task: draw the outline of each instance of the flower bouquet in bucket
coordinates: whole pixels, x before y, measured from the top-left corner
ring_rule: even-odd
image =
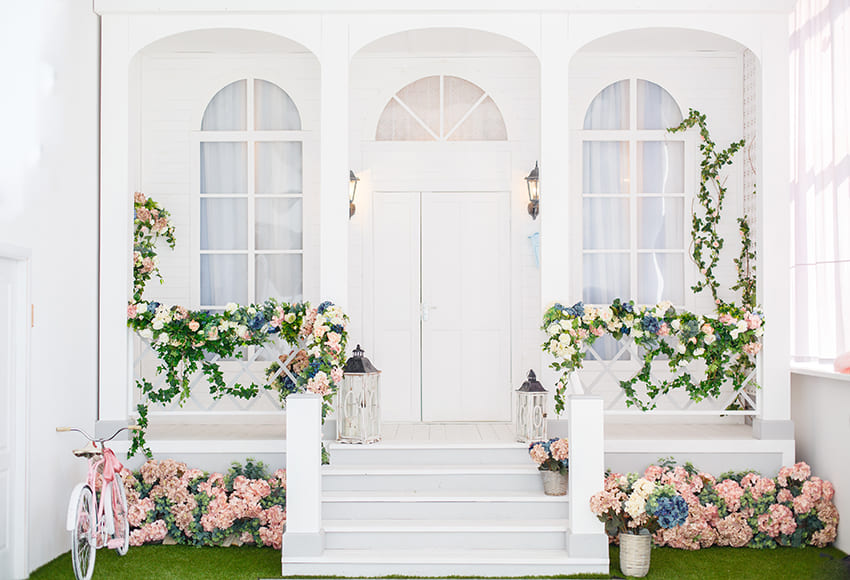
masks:
[[[529,454],[538,466],[538,470],[543,474],[544,493],[548,495],[566,495],[567,491],[569,460],[569,445],[567,439],[553,438],[546,441],[539,441],[531,443],[529,447]]]
[[[688,504],[671,484],[661,484],[635,474],[624,475],[612,474],[606,478],[603,491],[594,494],[590,500],[591,511],[605,524],[606,534],[620,538],[620,563],[621,571],[628,576],[642,577],[648,573],[652,535],[661,528],[669,529],[684,524],[688,516]]]

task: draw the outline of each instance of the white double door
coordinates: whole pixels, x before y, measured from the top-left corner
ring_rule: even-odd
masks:
[[[510,309],[509,194],[505,192],[378,192],[374,194],[373,241],[373,306],[375,362],[382,371],[382,418],[392,421],[509,421],[511,412],[510,367]]]

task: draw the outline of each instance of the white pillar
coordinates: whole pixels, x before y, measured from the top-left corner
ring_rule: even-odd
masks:
[[[601,397],[586,395],[570,395],[568,401],[570,458],[569,480],[569,512],[570,532],[568,536],[568,551],[571,556],[579,556],[608,559],[608,541],[603,525],[590,509],[589,503],[591,496],[603,489],[604,475],[604,432],[603,401]]]
[[[283,540],[283,554],[290,556],[309,556],[320,555],[324,549],[324,536],[321,517],[322,482],[321,478],[322,396],[310,393],[289,395],[286,401],[286,446],[287,496],[286,500],[287,518]]]
[[[790,260],[788,232],[790,225],[790,189],[787,168],[790,154],[789,127],[789,84],[787,26],[787,17],[779,15],[767,17],[763,31],[763,48],[761,58],[762,86],[762,168],[758,201],[760,219],[757,272],[759,277],[758,300],[763,307],[766,321],[762,362],[760,414],[754,425],[755,435],[760,438],[793,438],[793,425],[790,421],[790,376],[789,372],[791,323],[790,316]]]
[[[121,15],[106,15],[102,17],[101,62],[100,230],[99,291],[99,393],[98,420],[127,423],[131,374],[128,341],[129,333],[126,323],[126,304],[130,296],[132,229],[132,192],[129,181],[129,56],[126,51],[129,28],[129,17]]]
[[[330,300],[346,310],[348,299],[348,230],[349,224],[348,201],[349,166],[348,149],[349,65],[348,42],[348,24],[345,16],[323,15],[322,20],[321,77],[321,123],[320,138],[321,180],[319,209],[320,215],[320,257],[319,300]]]
[[[553,301],[569,301],[569,281],[571,274],[569,259],[569,240],[571,219],[569,213],[569,166],[568,86],[568,63],[572,50],[568,38],[567,16],[560,14],[547,14],[541,21],[540,87],[541,124],[540,187],[540,261],[541,295],[543,307]]]

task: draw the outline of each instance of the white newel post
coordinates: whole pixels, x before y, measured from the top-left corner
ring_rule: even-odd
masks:
[[[570,532],[568,536],[568,552],[573,555],[597,558],[608,558],[608,541],[603,525],[590,510],[589,501],[591,496],[602,489],[604,478],[604,432],[603,401],[601,397],[588,395],[569,395],[568,402],[570,460],[569,477],[569,512]]]
[[[324,535],[321,518],[321,460],[322,422],[321,417],[322,399],[320,395],[304,393],[291,395],[286,400],[286,457],[287,489],[286,506],[287,518],[283,540],[283,552],[290,556],[305,556],[320,555],[324,549]]]

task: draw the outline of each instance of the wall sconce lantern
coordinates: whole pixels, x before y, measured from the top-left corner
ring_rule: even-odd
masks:
[[[360,179],[354,174],[353,170],[350,170],[349,191],[349,199],[350,203],[349,208],[349,217],[351,218],[355,214],[356,208],[354,201],[356,192],[357,184]]]
[[[539,212],[539,170],[538,163],[535,161],[535,166],[525,179],[527,183],[529,201],[528,208],[528,212],[535,220]]]
[[[339,392],[339,403],[337,407],[337,440],[344,443],[373,443],[381,440],[380,399],[380,372],[364,355],[359,343],[344,366],[344,377]]]
[[[528,443],[547,439],[546,407],[547,391],[536,378],[535,373],[530,369],[527,379],[517,391],[518,395],[516,421],[516,432],[517,442]]]

